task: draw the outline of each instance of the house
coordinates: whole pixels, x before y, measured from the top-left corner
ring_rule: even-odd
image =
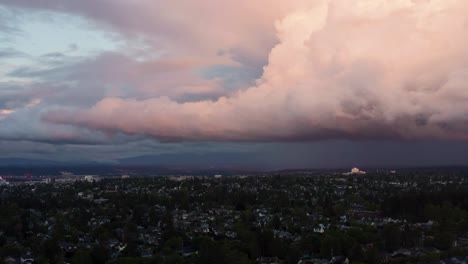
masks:
[[[461,256],[449,258],[442,260],[440,260],[439,264],[464,264],[468,263],[468,255],[464,256]]]
[[[329,226],[329,225],[326,226],[322,224],[318,224],[320,225],[318,227],[313,229],[314,232],[317,233],[324,233],[327,228],[328,230]]]
[[[17,260],[12,257],[7,257],[6,259],[5,257],[4,264],[17,264],[18,262]]]
[[[393,257],[407,257],[412,255],[411,251],[408,249],[399,249],[395,251],[390,255]]]
[[[31,253],[28,252],[28,253],[21,255],[20,260],[21,264],[30,264],[34,263],[34,258]]]
[[[329,263],[332,264],[349,264],[350,262],[348,258],[344,256],[334,256],[330,261]]]
[[[153,253],[153,249],[149,247],[141,247],[140,249],[139,247],[140,255],[141,257],[148,258],[153,256],[154,255]]]
[[[311,258],[310,256],[309,256],[305,256],[301,258],[297,264],[327,264],[330,262],[326,259]]]

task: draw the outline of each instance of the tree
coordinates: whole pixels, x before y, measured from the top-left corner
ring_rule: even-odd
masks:
[[[385,244],[385,249],[388,251],[392,251],[396,250],[401,247],[401,231],[399,227],[400,226],[395,225],[391,224],[393,225],[386,225],[383,229],[382,234]]]
[[[134,242],[129,242],[125,248],[122,252],[122,256],[127,257],[134,257],[139,256],[138,248],[136,243]]]
[[[185,263],[184,259],[178,254],[174,253],[169,255],[164,259],[164,264],[180,264]]]
[[[73,256],[71,260],[71,263],[74,264],[86,264],[93,263],[93,261],[88,251],[84,250],[78,250]]]
[[[97,246],[92,249],[90,254],[92,259],[92,262],[95,264],[105,263],[109,258],[109,254],[106,248],[102,246]]]
[[[41,244],[40,250],[40,254],[45,257],[48,261],[51,264],[60,262],[61,254],[61,250],[57,240],[53,239],[48,239]]]
[[[448,232],[440,232],[435,235],[434,240],[435,247],[441,250],[446,250],[451,248],[455,240],[455,236],[452,233]]]
[[[355,244],[351,250],[350,255],[350,260],[354,263],[357,261],[364,261],[365,255],[364,257],[364,252],[362,249],[361,245],[357,244]]]
[[[321,242],[320,251],[320,256],[325,257],[333,257],[331,256],[336,255],[340,254],[339,241],[337,244],[337,240],[333,237],[329,235],[326,235]]]
[[[366,263],[371,264],[376,264],[381,263],[379,255],[379,252],[377,248],[376,247],[372,247],[368,249],[366,253]]]
[[[280,218],[276,213],[273,217],[272,221],[272,225],[274,229],[279,229],[281,226],[281,222]]]
[[[163,247],[163,251],[165,254],[169,254],[176,251],[177,250],[181,249],[183,246],[183,241],[181,237],[172,237],[165,242]]]
[[[195,263],[203,264],[204,263],[225,263],[225,257],[223,253],[222,249],[219,245],[214,242],[210,240],[205,240],[201,242],[199,253]]]
[[[304,236],[303,236],[300,243],[302,251],[310,254],[313,253],[319,253],[321,246],[321,241],[319,236],[315,235],[306,235]]]

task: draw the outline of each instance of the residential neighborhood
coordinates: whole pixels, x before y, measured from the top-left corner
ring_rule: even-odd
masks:
[[[0,260],[5,263],[265,263],[465,263],[468,256],[468,177],[461,173],[417,172],[389,172],[348,174],[327,172],[323,173],[294,171],[256,175],[210,176],[168,176],[138,177],[134,176],[114,177],[63,175],[34,181],[12,182],[0,186],[0,207],[2,215],[0,222]]]

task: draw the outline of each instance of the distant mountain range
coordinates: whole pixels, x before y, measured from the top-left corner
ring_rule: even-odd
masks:
[[[253,154],[223,153],[194,154],[192,153],[177,153],[175,154],[168,154],[150,155],[127,158],[116,160],[115,164],[105,164],[97,162],[77,160],[79,161],[58,161],[39,159],[11,158],[0,158],[0,167],[11,166],[41,167],[46,166],[68,166],[72,165],[77,166],[110,166],[114,165],[121,166],[153,166],[198,167],[221,167],[256,168],[261,167],[262,160],[257,156]]]
[[[70,171],[76,174],[89,174],[114,175],[131,173],[131,172],[143,175],[166,174],[186,174],[220,173],[225,174],[247,172],[276,171],[279,173],[291,173],[305,171],[348,171],[348,168],[312,169],[308,168],[300,169],[277,169],[275,161],[254,153],[206,153],[202,154],[184,153],[168,154],[150,155],[120,159],[113,163],[102,163],[90,161],[70,161],[66,162],[41,159],[9,158],[0,158],[0,174],[21,175],[25,173],[31,173],[34,175],[51,175],[58,174],[62,171]],[[468,171],[468,167],[464,166],[435,166],[429,167],[402,167],[395,166],[391,168],[400,170],[398,171],[410,170],[414,171],[423,170],[431,170],[442,171],[449,170]],[[378,171],[376,167],[369,167],[370,171]]]
[[[75,164],[76,163],[65,162],[61,162],[48,160],[36,159],[32,159],[12,158],[0,158],[0,165],[1,167],[14,166],[19,166],[34,167],[41,166],[39,167],[46,166],[62,166],[66,165]]]
[[[258,155],[251,153],[205,153],[201,154],[185,153],[176,153],[174,154],[169,154],[151,155],[128,158],[118,160],[119,165],[129,165],[133,166],[138,165],[166,166],[175,167],[199,167],[208,168],[212,167],[221,168],[237,168],[241,169],[264,168],[263,163],[265,162]]]
[[[151,155],[121,159],[113,163],[104,163],[81,161],[73,161],[67,162],[38,159],[10,158],[0,158],[0,174],[9,175],[22,175],[28,173],[35,175],[56,175],[63,171],[69,171],[75,174],[89,174],[114,175],[132,173],[141,175],[168,174],[194,174],[217,173],[228,174],[240,172],[251,172],[258,171],[260,167],[254,165],[258,160],[254,159],[253,155],[244,155],[241,157],[237,154],[216,153],[208,154],[185,154],[178,154]]]

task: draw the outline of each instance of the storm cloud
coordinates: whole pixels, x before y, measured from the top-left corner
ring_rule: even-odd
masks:
[[[276,34],[280,42],[271,49],[261,77],[256,80],[256,85],[218,99],[179,103],[167,97],[157,97],[140,99],[112,97],[104,98],[92,108],[76,112],[52,111],[43,116],[47,122],[76,125],[98,130],[148,135],[163,140],[226,141],[305,141],[332,138],[365,139],[393,138],[402,139],[434,139],[467,140],[468,136],[468,44],[468,28],[467,24],[468,2],[460,0],[440,1],[416,1],[412,0],[390,1],[381,0],[377,1],[327,1],[323,0],[290,13],[275,23]]]

